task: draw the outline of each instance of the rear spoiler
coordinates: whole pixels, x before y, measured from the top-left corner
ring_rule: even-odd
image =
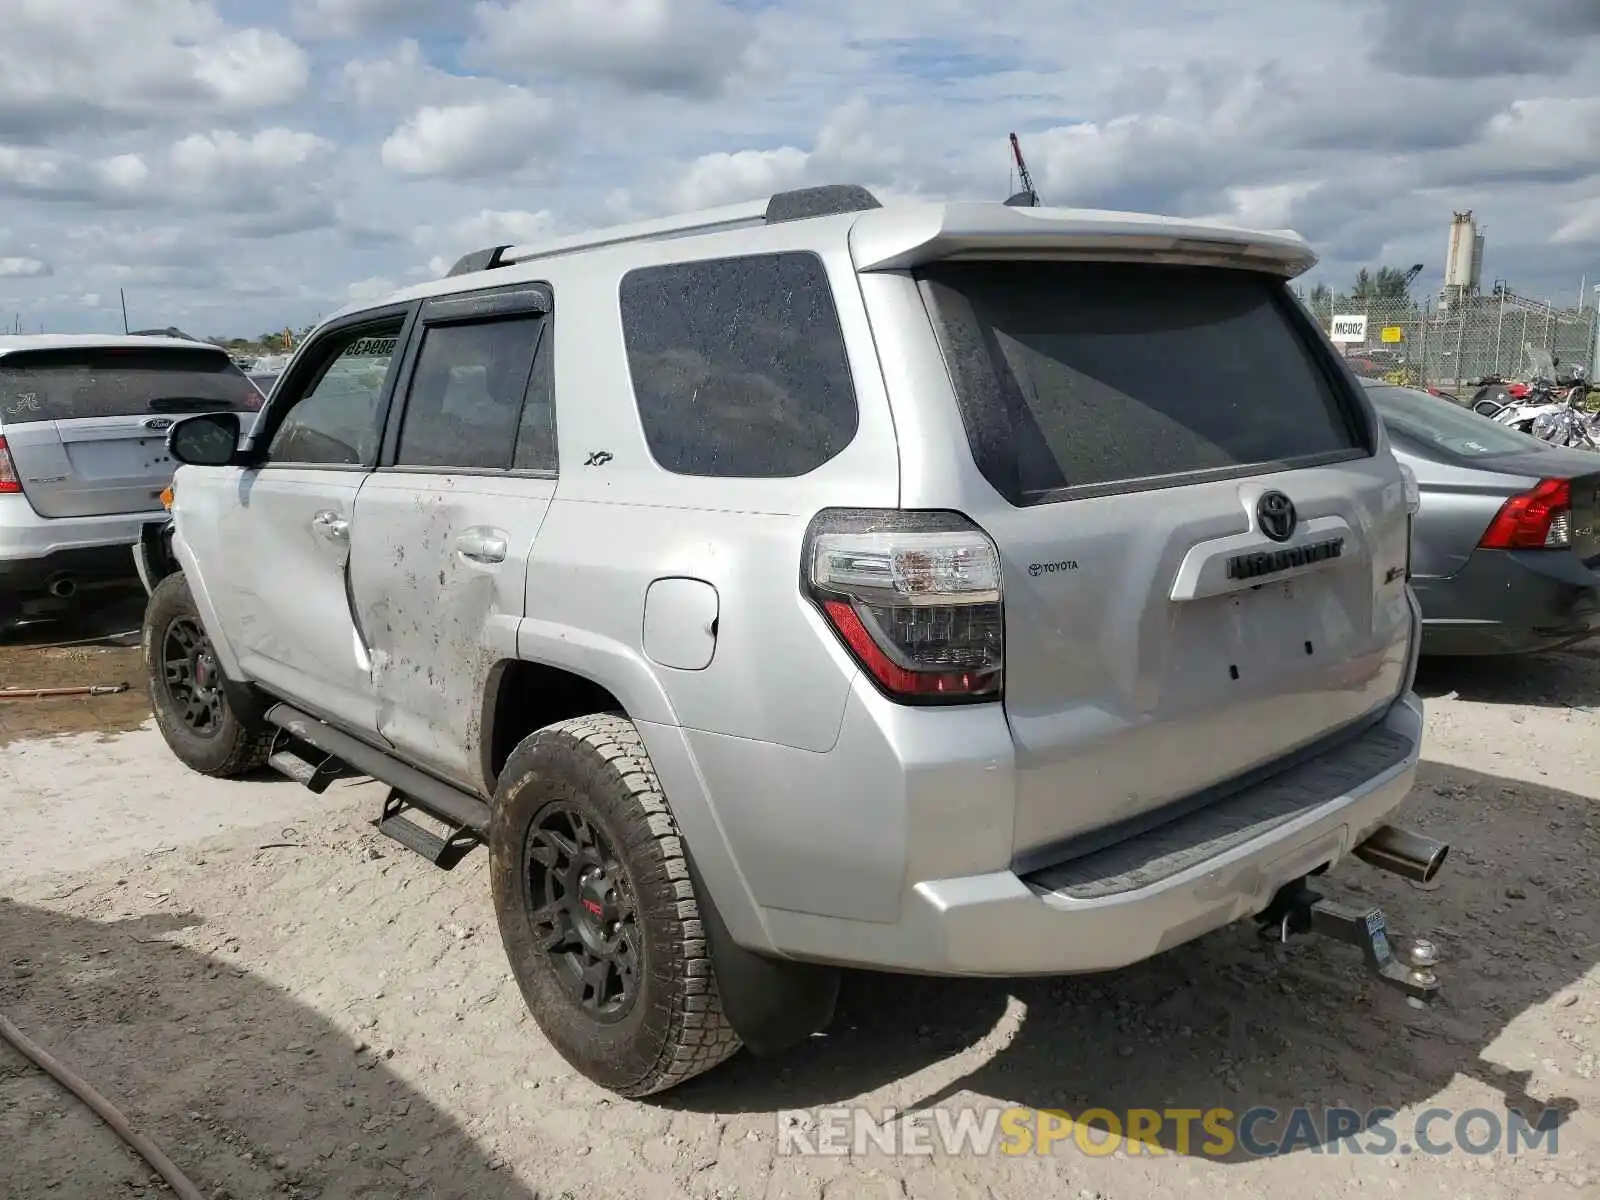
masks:
[[[992,203],[947,203],[908,208],[899,206],[863,213],[850,230],[850,247],[858,272],[899,271],[939,261],[1007,258],[1147,262],[1250,269],[1292,279],[1312,268],[1318,259],[1304,239],[1292,231],[1256,231],[1142,214],[1054,208],[1009,207]]]

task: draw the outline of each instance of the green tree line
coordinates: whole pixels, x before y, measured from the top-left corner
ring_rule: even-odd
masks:
[[[1381,266],[1375,272],[1363,267],[1359,270],[1351,287],[1337,291],[1325,283],[1319,283],[1306,294],[1301,295],[1302,300],[1317,319],[1325,324],[1335,313],[1346,312],[1364,313],[1373,308],[1392,313],[1416,307],[1411,298],[1405,270],[1391,266]]]

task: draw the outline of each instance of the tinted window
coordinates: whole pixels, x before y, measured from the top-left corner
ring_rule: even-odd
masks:
[[[1465,457],[1492,456],[1525,452],[1534,447],[1547,447],[1547,443],[1504,426],[1449,401],[1423,392],[1391,386],[1371,386],[1366,390],[1388,430],[1422,446]]]
[[[397,322],[389,327],[337,335],[333,357],[318,375],[310,390],[294,403],[271,440],[267,456],[269,461],[330,465],[357,465],[370,462],[378,439],[378,406],[387,372],[395,352],[401,325]]]
[[[224,353],[158,348],[105,348],[19,351],[0,358],[0,418],[16,422],[193,413],[211,411],[255,411],[263,398]]]
[[[520,423],[513,465],[517,470],[558,471],[553,365],[553,333],[547,316],[544,320],[545,328],[536,351],[534,366]]]
[[[858,411],[838,317],[821,260],[808,253],[785,253],[704,261],[634,270],[623,279],[620,291],[622,319],[635,394],[651,455],[667,470],[686,475],[737,477],[790,477],[810,472],[840,452],[856,434]]]
[[[1267,467],[1357,449],[1356,426],[1293,317],[1293,300],[1279,281],[1243,272],[1147,265],[988,262],[941,264],[918,272],[937,320],[975,458],[992,484],[1014,502],[1045,498],[1058,489],[1109,485],[1251,466]]]
[[[428,327],[423,337],[402,424],[396,460],[399,465],[471,469],[510,469],[535,355],[542,330],[542,319],[536,315],[522,315],[506,319]]]

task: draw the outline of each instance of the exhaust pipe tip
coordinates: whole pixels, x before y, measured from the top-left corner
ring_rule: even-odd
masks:
[[[75,595],[77,588],[76,580],[69,576],[60,576],[51,580],[47,586],[48,593],[53,597],[60,599],[67,599]]]
[[[1414,882],[1429,883],[1437,876],[1449,853],[1449,845],[1397,827],[1385,825],[1372,832],[1354,851],[1355,856],[1374,867],[1391,872]]]

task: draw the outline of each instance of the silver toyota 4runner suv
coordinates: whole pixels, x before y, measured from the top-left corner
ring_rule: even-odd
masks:
[[[660,1092],[747,1048],[777,1052],[828,1024],[844,967],[977,977],[1092,972],[1129,965],[1246,917],[1274,941],[1309,932],[1353,942],[1379,976],[1421,1002],[1438,986],[1427,941],[1391,942],[1381,913],[1333,905],[1307,882],[1350,855],[1419,881],[1439,871],[1447,847],[1385,823],[1411,788],[1424,720],[1412,684],[1420,623],[1408,580],[1409,527],[1417,500],[1361,390],[1286,286],[1315,260],[1300,237],[1135,215],[969,203],[882,204],[859,186],[825,186],[725,209],[465,256],[446,278],[334,315],[302,345],[252,430],[230,414],[189,417],[174,428],[176,565],[150,597],[143,641],[158,722],[175,754],[204,774],[236,774],[265,763],[319,791],[344,772],[390,786],[377,827],[446,868],[482,840],[504,949],[529,1008],[556,1049],[589,1079],[628,1097]]]

